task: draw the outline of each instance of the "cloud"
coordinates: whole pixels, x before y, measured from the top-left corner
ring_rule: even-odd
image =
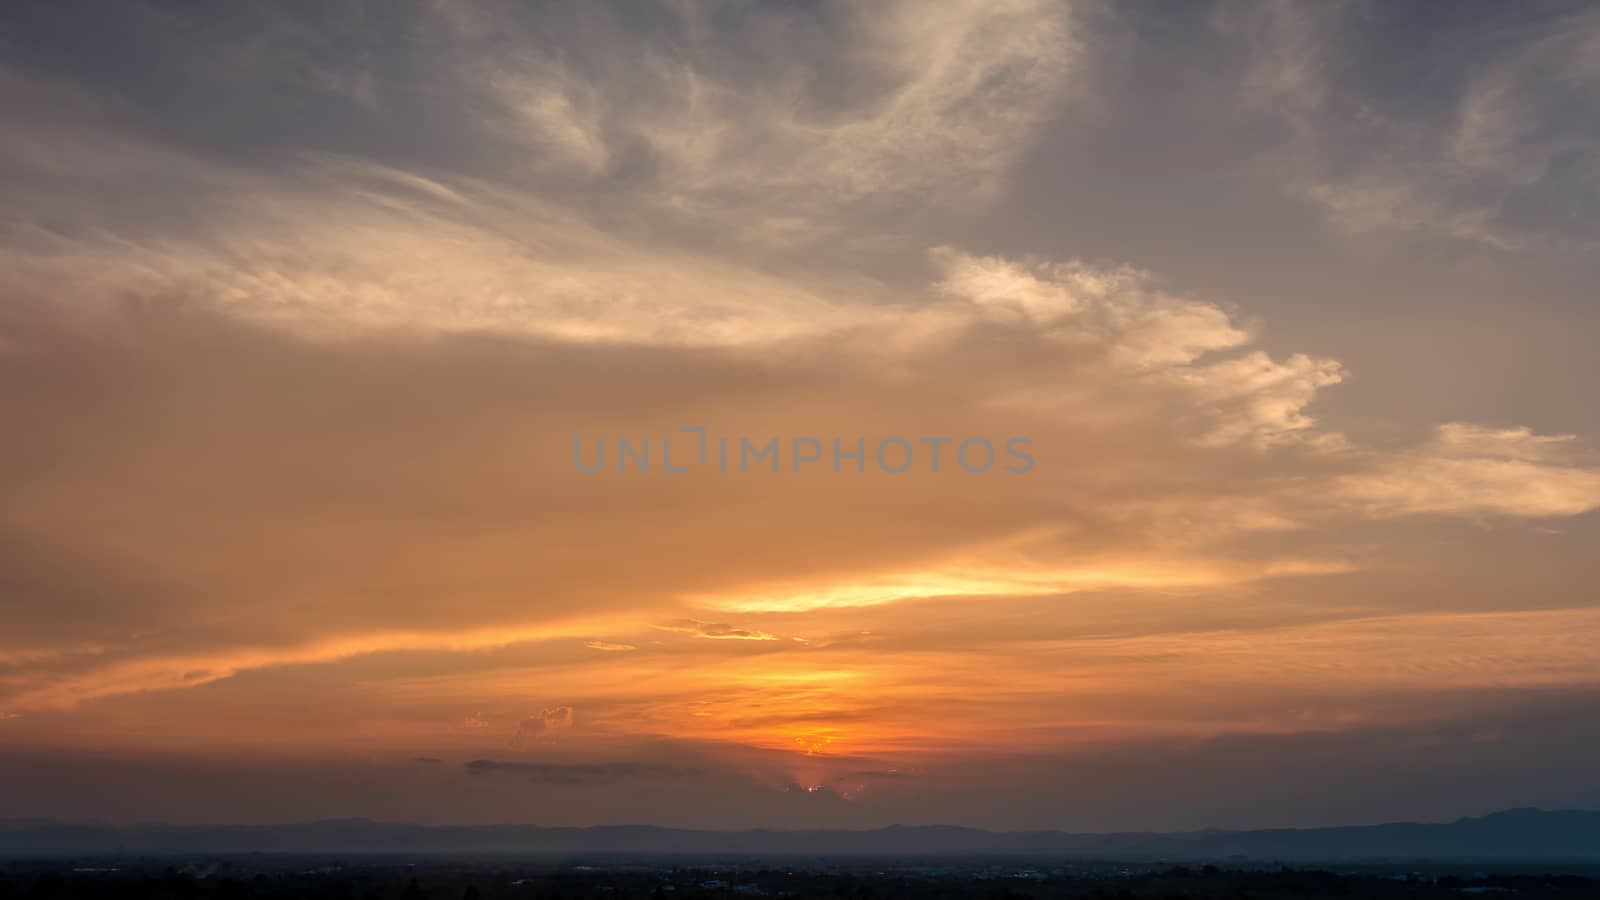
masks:
[[[522,719],[519,723],[511,741],[512,746],[519,747],[527,746],[571,729],[574,721],[574,709],[569,706],[558,706],[545,709],[539,714]]]
[[[247,743],[286,758],[381,746],[391,760],[481,757],[488,728],[516,745],[632,764],[471,763],[550,783],[667,780],[657,740],[691,742],[716,765],[765,785],[831,783],[836,773],[933,772],[943,758],[993,772],[997,756],[1100,743],[1339,732],[1479,710],[1491,692],[1592,690],[1591,512],[1600,501],[1580,378],[1547,391],[1516,384],[1499,407],[1455,383],[1470,347],[1435,359],[1434,314],[1465,330],[1496,291],[1532,302],[1554,275],[1504,256],[1590,240],[1590,104],[1592,16],[1584,11],[1481,32],[1450,16],[1423,42],[1389,9],[1285,6],[1114,10],[1015,0],[1001,3],[656,7],[401,4],[380,20],[322,7],[293,11],[42,9],[18,20],[0,97],[22,126],[0,133],[0,421],[17,424],[0,444],[0,701],[8,744],[199,754]],[[686,424],[733,437],[907,438],[919,456],[915,472],[576,473],[573,438],[683,439]],[[1029,437],[1037,466],[1025,476],[931,468],[929,439]],[[1447,236],[1451,252],[1359,261],[1313,219],[1347,234]],[[1518,317],[1518,341],[1545,317],[1577,335],[1586,320],[1556,299]],[[496,784],[459,784],[448,809],[495,809]],[[695,794],[690,816],[733,818],[737,802]],[[1435,414],[1407,391],[1433,382],[1452,402]],[[384,810],[410,801],[390,783],[365,795]],[[1491,321],[1483,344],[1531,360]],[[1448,295],[1447,310],[1408,303],[1428,290]]]
[[[1537,248],[1590,250],[1600,238],[1600,183],[1592,175],[1600,140],[1593,113],[1599,71],[1592,49],[1600,33],[1600,15],[1589,9],[1555,7],[1502,28],[1476,18],[1430,21],[1428,47],[1414,54],[1408,68],[1430,84],[1418,97],[1391,90],[1386,80],[1367,77],[1366,54],[1384,55],[1391,45],[1419,46],[1411,37],[1419,24],[1389,11],[1353,4],[1275,5],[1228,9],[1215,20],[1220,33],[1249,60],[1243,95],[1289,126],[1290,152],[1278,167],[1291,191],[1319,207],[1332,225],[1351,234],[1423,232],[1515,253]]]
[[[889,770],[865,770],[848,773],[840,779],[850,779],[854,778],[867,779],[904,779],[917,777],[911,773],[898,770],[891,769]]]
[[[703,770],[666,765],[630,762],[567,764],[477,759],[463,764],[470,774],[510,773],[527,777],[529,781],[540,784],[576,785],[583,784],[605,784],[635,780],[692,777],[704,774]]]
[[[1280,362],[1258,350],[1227,358],[1216,356],[1248,345],[1253,338],[1220,305],[1159,290],[1150,274],[1126,267],[1094,267],[1078,261],[1024,265],[998,257],[975,257],[950,248],[938,248],[933,257],[945,275],[936,287],[944,294],[970,302],[981,317],[1025,322],[1048,340],[1064,344],[1064,351],[1089,355],[1100,362],[1100,380],[1134,387],[1145,378],[1181,388],[1204,442],[1220,444],[1248,443],[1259,448],[1303,436],[1315,423],[1304,411],[1320,388],[1339,383],[1344,375],[1338,362],[1297,353]]]
[[[79,319],[52,305],[13,306],[7,326],[30,350],[0,363],[31,390],[0,393],[0,410],[36,426],[5,449],[17,489],[0,540],[17,596],[48,591],[55,605],[22,608],[9,654],[24,654],[0,688],[13,708],[67,707],[91,698],[210,685],[245,671],[426,650],[462,652],[629,630],[667,613],[665,629],[712,639],[772,642],[810,629],[758,627],[711,617],[879,604],[939,596],[1021,597],[1100,590],[1204,590],[1360,569],[1359,554],[1310,546],[1251,549],[1230,543],[1252,535],[1417,516],[1552,518],[1594,509],[1597,467],[1574,438],[1449,424],[1418,447],[1370,448],[1322,426],[1307,410],[1343,370],[1334,360],[1256,351],[1220,304],[1175,293],[1124,267],[980,257],[944,249],[928,306],[898,311],[892,321],[938,323],[894,347],[888,322],[848,327],[824,339],[783,339],[759,353],[459,336],[424,342],[384,335],[311,342],[171,300],[126,304],[110,318]],[[985,481],[989,506],[972,510],[962,476],[914,483],[773,477],[756,504],[739,481],[713,480],[686,497],[670,478],[631,483],[572,477],[568,434],[672,433],[686,422],[753,422],[769,404],[803,389],[810,399],[783,428],[793,434],[1031,435],[1041,471]],[[615,515],[642,502],[698,511],[704,526],[688,552],[613,567],[599,548],[627,533],[642,541],[660,522]],[[172,418],[162,436],[128,415],[66,416],[111,396],[127,410],[161,403]],[[517,386],[563,376],[583,387],[561,403],[533,403]],[[587,511],[558,524],[538,512],[556,496]],[[513,575],[551,586],[536,604],[508,587]],[[174,620],[192,623],[156,641],[126,637]],[[249,585],[219,618],[216,585]],[[472,566],[448,571],[428,562],[448,547]],[[934,411],[906,399],[925,391],[947,399]],[[459,524],[482,518],[500,527],[479,536]],[[773,503],[792,510],[782,522],[764,516]],[[48,611],[73,604],[87,614],[62,617]],[[635,415],[642,398],[656,411],[644,422]],[[1208,327],[1165,329],[1167,319]],[[108,460],[89,448],[119,446]]]
[[[691,619],[682,619],[656,626],[662,630],[686,633],[702,638],[765,641],[774,641],[779,639],[775,635],[760,631],[737,627],[724,623],[712,623]]]
[[[1372,448],[1323,427],[1308,410],[1344,370],[1332,359],[1259,351],[1223,305],[1161,287],[1153,276],[1119,266],[978,256],[944,248],[924,306],[876,312],[823,338],[772,340],[760,352],[456,335],[426,341],[380,334],[312,341],[169,298],[123,303],[86,320],[55,304],[11,306],[7,326],[30,350],[0,363],[26,391],[0,392],[0,411],[36,426],[6,445],[14,501],[0,524],[0,550],[18,597],[47,591],[54,603],[21,609],[8,654],[25,654],[0,688],[12,708],[68,707],[92,698],[211,685],[241,672],[419,651],[469,652],[606,632],[624,641],[641,620],[696,637],[776,643],[809,627],[761,627],[713,618],[969,596],[1018,597],[1114,590],[1221,590],[1289,576],[1317,577],[1360,569],[1362,554],[1313,546],[1243,547],[1244,538],[1415,516],[1555,518],[1592,510],[1597,468],[1574,439],[1448,425],[1420,446]],[[961,472],[919,482],[772,477],[756,503],[745,482],[717,478],[683,495],[684,482],[573,477],[569,434],[671,434],[687,422],[752,422],[796,391],[808,396],[781,428],[790,434],[1031,435],[1041,471],[985,481],[989,504],[974,511]],[[663,523],[632,513],[641,504],[696,512],[702,527],[686,551],[615,567],[603,553],[608,541],[648,539]],[[563,399],[534,401],[520,386],[562,378],[579,387]],[[164,433],[107,405],[114,396],[122,409],[168,409]],[[558,522],[540,513],[556,497],[583,512]],[[548,586],[536,603],[508,586],[520,581]],[[443,551],[471,565],[445,569],[431,563]],[[107,411],[96,418],[65,414],[87,405]]]
[[[1600,507],[1600,468],[1591,454],[1576,451],[1573,435],[1538,435],[1524,427],[1499,429],[1464,423],[1439,425],[1430,441],[1411,449],[1376,459],[1367,471],[1340,477],[1334,484],[1340,498],[1378,516],[1427,515],[1502,516],[1533,518],[1576,516]]]
[[[153,57],[137,127],[109,123],[98,98],[44,73],[10,73],[0,84],[21,107],[58,109],[30,131],[0,138],[0,157],[23,177],[6,181],[18,239],[0,253],[20,290],[47,292],[70,272],[85,305],[90,295],[183,294],[249,319],[320,336],[393,328],[428,333],[489,329],[581,340],[640,340],[725,345],[826,331],[853,318],[874,278],[756,267],[718,249],[728,234],[782,257],[811,244],[849,245],[864,206],[977,202],[1026,144],[1023,138],[1067,88],[1076,48],[1069,5],[1017,0],[1005,4],[955,3],[933,16],[914,4],[895,4],[868,17],[843,9],[751,8],[715,17],[693,6],[661,11],[652,24],[676,40],[631,31],[621,14],[595,6],[558,23],[534,11],[496,5],[467,10],[422,5],[407,12],[420,83],[378,82],[370,68],[386,57],[394,37],[324,12],[265,17],[248,34],[208,29],[212,44],[184,51],[225,71],[235,96],[258,96],[263,117],[281,111],[273,96],[286,90],[316,105],[329,84],[361,85],[357,124],[327,148],[288,142],[267,156],[195,145],[189,109],[168,108],[160,82],[173,73]],[[374,132],[407,125],[391,120],[405,104],[374,102],[385,85],[462,141],[370,142]],[[260,43],[291,47],[315,78],[293,85],[223,61]],[[153,172],[186,212],[180,217],[130,215]],[[101,26],[144,35],[140,46],[166,46],[174,24],[133,14]],[[679,239],[616,232],[618,216]],[[309,32],[355,50],[341,54],[303,45]],[[705,35],[723,29],[748,52],[729,53]],[[40,226],[47,208],[53,221],[70,209],[75,227]],[[90,189],[72,191],[66,171],[89,173]],[[105,38],[91,29],[74,40]]]
[[[944,294],[968,301],[986,317],[1027,321],[1039,327],[1049,337],[1065,344],[1106,348],[1108,358],[1136,369],[1187,364],[1206,353],[1234,349],[1252,340],[1219,305],[1160,291],[1149,273],[1128,267],[1098,267],[1076,260],[1062,263],[1038,262],[1028,265],[1004,258],[975,256],[951,247],[939,247],[931,254],[942,275],[935,288]]]
[[[560,57],[504,53],[501,36],[509,32],[536,46],[547,42],[548,24],[507,8],[452,12],[437,49],[460,62],[464,85],[484,84],[500,115],[496,130],[507,141],[525,144],[553,174],[592,179],[614,177],[640,154],[651,162],[643,194],[691,222],[742,219],[759,239],[803,239],[838,225],[835,216],[869,199],[908,193],[970,195],[983,178],[997,176],[1022,148],[1020,140],[1066,90],[1077,50],[1069,5],[1017,0],[1002,4],[954,3],[933,14],[912,3],[891,3],[867,17],[845,10],[751,7],[727,17],[687,6],[660,18],[656,25],[680,41],[640,41],[626,62],[580,33],[568,35]],[[744,49],[733,52],[704,43],[712,29]]]

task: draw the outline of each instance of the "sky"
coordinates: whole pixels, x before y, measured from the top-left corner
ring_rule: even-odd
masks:
[[[1600,7],[1579,3],[772,2],[11,5],[0,22],[0,817],[277,823],[352,816],[425,823],[650,824],[710,828],[947,824],[1088,831],[1444,820],[1515,806],[1600,808],[1600,560],[1600,367]],[[619,461],[619,439],[651,457]]]

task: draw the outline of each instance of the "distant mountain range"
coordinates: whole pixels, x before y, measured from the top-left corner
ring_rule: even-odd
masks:
[[[303,853],[307,854],[506,854],[534,856],[608,856],[919,857],[994,856],[1193,861],[1240,859],[1296,861],[1403,860],[1600,863],[1600,812],[1515,809],[1443,824],[1398,823],[1344,827],[1165,833],[1078,834],[1057,831],[995,832],[948,826],[897,826],[867,830],[789,830],[707,831],[638,826],[567,828],[509,825],[435,827],[355,819],[266,826],[185,826],[150,824],[121,827],[36,820],[0,820],[0,856]]]

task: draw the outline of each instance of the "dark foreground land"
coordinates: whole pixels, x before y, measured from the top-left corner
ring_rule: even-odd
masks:
[[[146,898],[158,900],[537,900],[548,898],[719,900],[746,897],[799,898],[1016,898],[1228,898],[1464,898],[1469,897],[1600,898],[1600,869],[1500,866],[1490,873],[1459,866],[1313,868],[1138,865],[1115,863],[1030,864],[1022,861],[850,861],[846,863],[755,861],[700,865],[666,862],[521,863],[501,860],[402,862],[391,860],[334,860],[324,857],[250,857],[246,858],[38,861],[0,862],[0,900],[69,900],[73,898]]]

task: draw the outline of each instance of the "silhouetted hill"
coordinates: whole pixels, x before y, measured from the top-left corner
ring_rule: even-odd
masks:
[[[704,831],[638,826],[551,828],[522,825],[435,827],[354,819],[270,826],[182,826],[147,824],[119,828],[95,823],[7,822],[0,829],[0,855],[224,854],[244,853],[630,855],[887,856],[1011,856],[1159,860],[1217,860],[1235,858],[1294,861],[1405,860],[1530,862],[1600,862],[1600,812],[1517,809],[1440,824],[1402,823],[1329,828],[1151,833],[1078,834],[1054,831],[1000,833],[949,826],[895,826],[874,830]]]

